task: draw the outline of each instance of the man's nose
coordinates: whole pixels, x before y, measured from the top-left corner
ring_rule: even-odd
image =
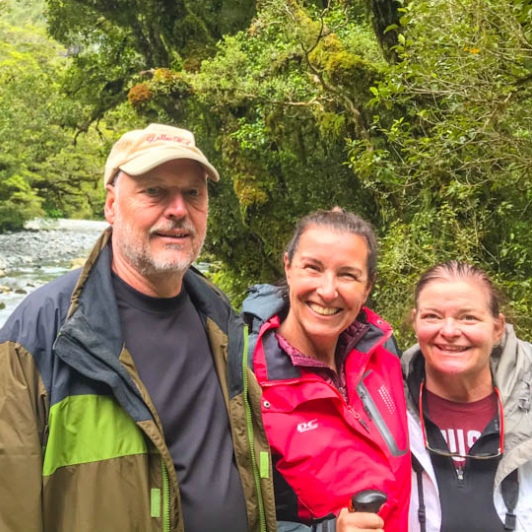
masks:
[[[187,215],[187,205],[182,193],[180,192],[175,192],[169,196],[165,211],[165,214],[170,217],[177,218],[182,218]]]

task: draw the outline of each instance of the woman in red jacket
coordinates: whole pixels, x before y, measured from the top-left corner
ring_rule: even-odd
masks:
[[[376,267],[376,239],[371,226],[358,216],[336,208],[330,211],[319,211],[301,219],[284,255],[286,291],[265,284],[254,287],[244,305],[244,314],[252,324],[253,366],[256,377],[263,390],[262,415],[272,451],[277,515],[280,530],[316,530],[357,531],[385,529],[389,532],[407,531],[411,463],[408,445],[405,402],[399,358],[390,326],[376,314],[364,306],[375,279]],[[381,490],[388,498],[377,515],[366,512],[348,512],[347,507],[353,493],[370,489]]]

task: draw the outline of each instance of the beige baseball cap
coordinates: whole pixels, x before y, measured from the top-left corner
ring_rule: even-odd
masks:
[[[158,124],[151,124],[143,130],[135,130],[125,133],[114,145],[107,159],[104,175],[104,185],[109,184],[113,179],[119,170],[133,176],[141,175],[168,161],[178,159],[190,159],[198,162],[203,166],[208,177],[215,181],[219,181],[219,174],[195,144],[195,139],[192,132],[171,126]]]

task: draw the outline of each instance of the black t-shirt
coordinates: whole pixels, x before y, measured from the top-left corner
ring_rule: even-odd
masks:
[[[240,479],[235,462],[228,418],[225,405],[204,326],[185,289],[175,298],[153,298],[136,291],[113,274],[113,285],[117,300],[126,348],[130,351],[141,379],[148,391],[161,420],[165,438],[173,460],[179,482],[184,523],[187,532],[218,532],[225,529],[234,532],[246,532],[248,528],[245,503]]]

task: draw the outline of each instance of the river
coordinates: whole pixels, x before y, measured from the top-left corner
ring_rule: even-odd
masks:
[[[58,219],[60,220],[34,220],[26,224],[24,231],[0,234],[0,327],[5,323],[6,319],[27,294],[54,278],[71,269],[76,259],[84,259],[107,224],[105,221],[91,221]]]

